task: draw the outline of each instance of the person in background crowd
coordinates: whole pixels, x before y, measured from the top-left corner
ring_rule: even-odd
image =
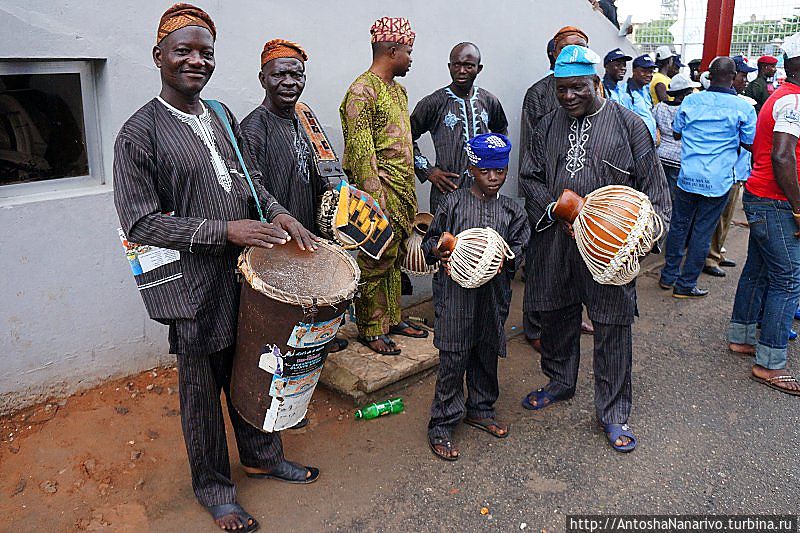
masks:
[[[413,156],[413,145],[406,89],[394,78],[406,76],[412,62],[411,56],[415,35],[406,19],[383,17],[371,26],[372,63],[369,69],[358,77],[348,89],[339,108],[345,146],[342,166],[353,183],[375,199],[390,220],[394,238],[378,260],[360,252],[357,259],[361,272],[360,294],[355,299],[356,319],[359,333],[358,340],[377,353],[384,355],[398,355],[401,351],[388,334],[419,338],[427,337],[427,332],[401,320],[401,276],[400,263],[405,254],[405,242],[412,229],[412,223],[417,211]]]
[[[737,94],[743,94],[748,84],[748,77],[749,73],[758,71],[758,69],[748,65],[746,59],[740,55],[732,57],[736,65],[736,76],[733,83],[733,88],[736,90]]]
[[[629,78],[622,93],[622,105],[636,114],[644,121],[654,140],[657,140],[657,133],[655,119],[652,113],[652,100],[649,87],[656,64],[649,54],[644,54],[633,59],[633,72],[631,78]]]
[[[702,62],[700,59],[694,59],[688,62],[688,66],[690,70],[690,79],[695,82],[700,82],[700,77],[701,73],[700,66]]]
[[[710,85],[708,90],[685,97],[673,122],[674,138],[681,140],[681,168],[675,193],[672,223],[666,240],[665,263],[658,283],[663,290],[672,289],[674,298],[699,298],[707,295],[709,290],[697,288],[697,280],[708,254],[712,233],[728,200],[728,194],[734,182],[734,166],[741,147],[750,150],[755,132],[756,116],[752,105],[737,97],[732,85],[736,72],[736,65],[730,57],[717,57],[710,66]],[[686,243],[691,228],[692,236]]]
[[[524,210],[515,201],[499,192],[506,179],[511,142],[503,134],[485,133],[471,139],[465,144],[469,160],[468,171],[473,178],[470,188],[462,188],[444,197],[422,244],[427,263],[433,264],[440,259],[444,266],[434,275],[434,283],[440,287],[434,292],[434,303],[437,310],[434,328],[434,344],[440,351],[440,360],[428,428],[429,445],[435,455],[450,462],[459,458],[458,448],[452,443],[452,432],[460,421],[500,438],[508,437],[509,426],[496,419],[495,403],[499,395],[498,358],[506,355],[505,325],[511,300],[511,282],[516,264],[514,260],[506,261],[496,276],[478,288],[463,288],[449,276],[450,252],[438,249],[439,237],[446,231],[454,235],[471,228],[491,227],[504,239],[513,253],[519,258],[530,236],[530,230]],[[464,398],[464,377],[466,373],[467,391],[466,404]]]
[[[438,205],[443,197],[459,188],[470,188],[472,181],[467,171],[466,141],[480,134],[490,132],[506,134],[508,126],[507,119],[499,99],[486,89],[475,86],[475,79],[483,68],[480,51],[474,43],[459,43],[451,50],[448,65],[452,82],[448,85],[423,98],[415,107],[410,119],[414,146],[415,173],[421,182],[430,181],[430,212],[435,214]],[[435,166],[425,157],[418,145],[418,139],[426,132],[430,132],[436,156]]]
[[[656,149],[669,185],[670,195],[673,200],[680,170],[681,141],[674,138],[672,127],[674,119],[684,98],[693,92],[700,84],[692,81],[683,74],[678,74],[672,78],[669,93],[670,99],[661,102],[654,107],[653,112],[659,133],[660,143]]]
[[[547,45],[547,55],[549,62],[549,71],[545,74],[547,76],[552,75],[556,59],[555,54],[555,40],[551,39]]]
[[[555,89],[555,79],[552,72],[527,89],[523,102],[520,135],[520,167],[526,154],[533,150],[532,139],[532,134],[542,117],[559,107]],[[554,56],[558,55],[564,47],[569,45],[588,46],[589,40],[587,34],[580,29],[572,26],[565,26],[558,31],[553,38],[554,46]],[[528,312],[524,312],[523,325],[526,339],[536,351],[541,352],[541,334],[537,312]],[[582,320],[582,331],[587,334],[593,333],[592,324]],[[520,179],[519,186],[519,195],[526,197],[525,187],[529,184]],[[530,265],[530,256],[537,251],[527,246],[526,251],[525,264]],[[529,219],[531,224],[535,224],[535,219]]]
[[[638,442],[627,422],[631,411],[632,325],[636,311],[636,294],[634,281],[622,286],[598,284],[593,278],[581,256],[567,224],[557,223],[550,214],[556,198],[568,187],[582,197],[603,186],[613,184],[630,186],[646,194],[666,227],[669,223],[671,201],[652,138],[642,121],[628,110],[603,98],[599,93],[600,81],[595,69],[601,58],[586,47],[569,46],[564,48],[556,63],[557,94],[561,107],[542,118],[534,134],[535,149],[525,154],[519,178],[528,181],[526,203],[529,219],[536,220],[530,246],[545,253],[532,254],[531,275],[526,278],[526,312],[540,312],[542,329],[542,370],[549,379],[547,386],[530,392],[521,403],[526,409],[539,410],[573,397],[576,390],[581,351],[580,326],[583,304],[587,307],[590,318],[595,325],[594,352],[595,413],[611,446],[618,452],[631,452]]]
[[[750,373],[753,380],[787,394],[800,396],[800,384],[788,369],[787,346],[793,318],[800,298],[800,168],[800,67],[800,32],[785,39],[782,48],[785,54],[786,82],[767,99],[759,116],[753,152],[754,167],[745,187],[743,203],[750,229],[747,258],[738,284],[728,331],[729,349],[734,352],[756,357]],[[759,337],[757,326],[763,308],[763,318]]]
[[[656,51],[656,63],[657,69],[650,82],[650,94],[653,105],[669,99],[667,92],[670,86],[670,81],[673,76],[679,73],[680,67],[684,66],[680,61],[680,56],[674,52],[667,46],[659,46]]]
[[[280,433],[266,433],[246,422],[231,404],[230,385],[237,328],[240,285],[236,276],[236,261],[243,247],[299,246],[313,251],[316,239],[266,191],[246,149],[241,149],[246,166],[254,175],[250,186],[224,123],[229,124],[238,145],[243,141],[237,121],[224,106],[224,120],[199,96],[215,70],[214,46],[217,29],[206,11],[188,4],[175,4],[161,16],[152,55],[162,81],[160,94],[134,113],[121,128],[114,147],[114,198],[123,231],[131,241],[180,251],[179,278],[157,285],[159,313],[169,324],[170,353],[176,353],[181,421],[195,496],[222,530],[248,532],[257,530],[260,524],[236,502],[236,489],[231,473],[220,392],[224,392],[240,461],[248,477],[276,479],[294,483],[311,483],[319,477],[319,470],[285,460]],[[251,219],[257,202],[269,223]]]
[[[632,60],[633,58],[624,53],[619,47],[606,54],[603,61],[605,73],[602,80],[604,92],[606,98],[619,104],[622,102],[622,94],[624,87],[622,82],[627,72],[627,62]]]
[[[776,57],[766,55],[759,58],[757,62],[758,74],[756,78],[747,85],[744,94],[752,98],[756,101],[756,112],[759,112],[771,93],[771,82],[776,73],[778,60]]]

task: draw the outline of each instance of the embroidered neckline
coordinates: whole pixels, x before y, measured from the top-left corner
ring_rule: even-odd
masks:
[[[478,100],[479,86],[473,86],[473,94],[468,98],[472,117],[472,131],[470,132],[467,110],[467,99],[462,98],[455,94],[449,86],[444,88],[448,97],[456,101],[459,105],[461,109],[461,120],[463,124],[463,132],[465,140],[464,148],[466,151],[466,143],[473,137],[477,135],[480,127],[478,122],[479,114],[476,108]]]

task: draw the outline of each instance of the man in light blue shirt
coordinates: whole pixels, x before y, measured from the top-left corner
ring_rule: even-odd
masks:
[[[646,124],[655,142],[656,139],[656,122],[652,112],[653,105],[649,87],[651,82],[656,64],[648,53],[637,57],[633,61],[633,71],[631,77],[624,86],[621,96],[621,104],[639,116]]]
[[[755,136],[756,116],[753,106],[738,97],[732,86],[737,67],[730,57],[718,57],[710,64],[710,87],[705,91],[689,95],[684,99],[673,122],[674,137],[681,140],[681,167],[673,204],[673,215],[666,243],[665,262],[659,283],[662,289],[672,289],[675,298],[699,298],[708,295],[708,290],[698,288],[696,284],[709,250],[711,237],[728,199],[728,193],[734,183],[736,162],[739,156],[739,146],[749,151]],[[691,229],[692,237],[687,244],[687,237]],[[686,261],[681,269],[684,256],[686,246]]]
[[[608,99],[622,105],[622,95],[624,87],[622,82],[627,71],[627,62],[632,60],[632,57],[625,54],[619,47],[605,54],[604,62],[605,73],[602,80],[605,96]]]

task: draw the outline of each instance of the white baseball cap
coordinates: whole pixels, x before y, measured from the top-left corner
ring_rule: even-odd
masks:
[[[676,55],[670,48],[669,46],[663,45],[656,49],[655,57],[656,61],[659,61],[667,59],[671,57],[675,57]]]
[[[678,74],[671,79],[669,87],[668,92],[676,92],[684,90],[690,88],[699,88],[701,84],[693,81],[683,74]]]
[[[787,37],[786,37],[781,47],[781,48],[788,58],[791,59],[796,57],[800,57],[800,32],[799,32]]]

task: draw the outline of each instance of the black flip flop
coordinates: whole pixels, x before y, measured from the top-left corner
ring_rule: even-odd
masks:
[[[396,347],[396,343],[384,335],[373,337],[365,337],[360,335],[355,339],[363,345],[371,349],[372,351],[381,355],[390,356],[401,355],[401,348],[394,348],[382,351],[374,348],[370,343],[378,340],[382,340],[388,346]]]
[[[236,516],[244,527],[233,529],[225,529],[218,525],[222,531],[232,531],[244,533],[250,533],[258,530],[260,526],[257,520],[243,509],[238,503],[226,504],[210,506],[206,508],[215,521],[226,516],[231,515]]]
[[[397,335],[412,338],[427,338],[429,334],[428,332],[405,321],[401,321],[401,322],[395,325],[390,327],[389,334]],[[418,333],[414,334],[408,333],[405,330],[410,329],[417,331]]]
[[[510,427],[506,424],[504,428],[493,418],[482,419],[468,418],[463,419],[464,424],[471,426],[486,432],[495,437],[500,439],[507,438],[510,432]],[[499,434],[491,430],[491,425],[505,430],[505,434]]]
[[[305,466],[286,460],[284,460],[275,467],[268,473],[256,473],[246,472],[247,477],[258,479],[273,479],[294,484],[309,484],[315,482],[318,478],[320,474],[319,469],[309,466]],[[308,472],[312,474],[307,477]]]
[[[445,446],[450,452],[453,449],[452,442],[448,439],[441,437],[429,437],[428,440],[429,446],[434,454],[439,458],[443,460],[452,462],[458,460],[460,453],[455,456],[447,456],[443,455],[436,450],[436,446]]]

